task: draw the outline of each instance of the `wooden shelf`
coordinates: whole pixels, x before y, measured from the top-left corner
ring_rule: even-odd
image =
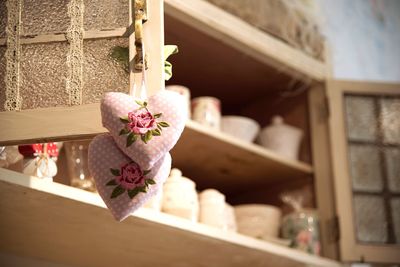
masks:
[[[1,251],[21,256],[77,266],[134,266],[244,266],[248,264],[255,266],[341,266],[336,262],[307,254],[302,252],[232,233],[226,232],[203,225],[189,222],[179,218],[145,209],[141,209],[121,223],[115,221],[97,194],[55,183],[48,182],[4,169],[0,169],[0,193],[2,197],[0,208],[2,218],[0,221]]]
[[[292,76],[301,78],[302,77],[308,80],[323,81],[326,77],[326,67],[324,63],[313,58],[270,35],[252,26],[241,19],[229,13],[218,7],[203,0],[193,0],[189,1],[181,0],[165,0],[166,27],[166,40],[168,40],[168,31],[179,35],[181,24],[183,23],[198,31],[215,39],[220,43],[223,43],[265,64],[272,66],[277,70],[288,73]],[[200,36],[193,31],[192,34],[186,35],[186,38],[190,38],[197,41],[203,48],[207,46]],[[170,28],[168,22],[169,17],[182,23],[176,23]],[[242,66],[241,58],[235,58],[236,65]],[[199,50],[194,52],[204,56],[204,50]],[[197,62],[192,62],[193,65],[197,65]]]
[[[180,140],[172,151],[173,161],[173,165],[181,169],[185,175],[195,180],[197,184],[200,188],[206,188],[211,187],[221,189],[226,193],[236,193],[241,191],[245,188],[249,189],[253,186],[262,186],[290,179],[297,179],[312,174],[312,167],[308,164],[293,160],[288,159],[262,147],[254,144],[248,143],[224,133],[213,130],[192,121],[187,121],[185,129]]]

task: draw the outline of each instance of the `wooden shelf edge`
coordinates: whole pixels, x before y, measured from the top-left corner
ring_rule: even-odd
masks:
[[[175,229],[175,231],[181,231],[189,233],[193,235],[193,242],[199,237],[209,239],[211,246],[217,240],[223,242],[224,245],[234,245],[239,247],[244,250],[253,250],[265,253],[264,257],[282,258],[278,261],[283,264],[282,266],[292,266],[294,263],[297,266],[341,266],[338,262],[320,257],[310,255],[293,249],[287,248],[267,242],[255,239],[238,234],[224,231],[204,225],[188,221],[169,215],[142,208],[125,220],[131,222],[135,218],[134,222],[138,222],[143,228],[143,224],[151,224],[152,227],[166,227]],[[105,205],[101,199],[97,194],[88,192],[65,185],[50,182],[34,177],[29,176],[4,169],[0,169],[0,192],[4,184],[21,187],[23,188],[24,194],[28,194],[33,190],[59,197],[68,199],[98,207],[104,209]],[[51,201],[51,198],[41,199],[38,197],[37,201]],[[230,259],[232,255],[219,255],[219,257],[226,257]],[[46,227],[45,222],[46,218],[43,218],[43,227]],[[89,212],[86,216],[92,216]],[[46,203],[47,206],[53,203]],[[79,236],[79,231],[75,233]],[[115,229],[117,235],[118,229]],[[62,207],[65,208],[73,208],[71,207]],[[27,216],[30,216],[28,211]]]
[[[262,157],[270,159],[277,162],[281,164],[297,170],[306,174],[313,174],[313,169],[311,165],[306,163],[295,160],[288,159],[272,151],[255,144],[251,143],[246,143],[239,139],[222,132],[209,129],[194,121],[188,120],[186,123],[186,127],[190,129],[219,140],[221,141],[240,148],[240,149],[245,150],[258,155]]]
[[[327,75],[327,69],[325,63],[315,59],[264,32],[252,26],[241,19],[225,11],[214,5],[203,0],[194,0],[190,1],[180,0],[165,0],[165,10],[166,14],[171,16],[233,47],[269,65],[273,66],[282,72],[286,72],[295,78],[303,80],[307,82],[314,81],[320,82],[325,80]]]

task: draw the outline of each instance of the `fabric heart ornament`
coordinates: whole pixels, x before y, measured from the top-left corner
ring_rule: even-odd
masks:
[[[184,128],[187,117],[187,111],[184,97],[175,92],[163,90],[152,96],[146,101],[142,101],[132,96],[122,93],[112,92],[106,94],[101,103],[101,113],[103,126],[109,130],[119,148],[128,156],[142,167],[146,169],[150,168],[174,147]]]
[[[121,221],[145,203],[161,189],[169,173],[171,168],[171,157],[169,153],[162,157],[149,169],[142,166],[124,154],[117,146],[113,138],[110,134],[105,134],[94,137],[89,147],[89,159],[88,163],[89,169],[95,181],[97,190],[108,208],[109,208],[116,220]]]

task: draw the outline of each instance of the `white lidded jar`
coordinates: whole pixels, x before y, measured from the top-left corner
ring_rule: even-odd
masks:
[[[190,100],[191,98],[190,89],[184,86],[180,85],[168,85],[167,87],[166,85],[166,90],[168,90],[176,92],[183,96],[185,100],[185,107],[183,108],[187,109],[188,118],[190,119],[191,115],[191,105]]]
[[[181,217],[189,220],[194,222],[198,221],[199,206],[197,193],[195,187],[195,183],[188,178],[182,176],[182,172],[177,168],[172,169],[169,177],[164,185],[163,191],[162,204],[162,211],[166,213]]]
[[[201,223],[222,229],[226,230],[227,228],[226,208],[225,195],[214,189],[206,189],[199,194],[200,208],[200,214],[199,218]]]
[[[274,116],[272,119],[272,124],[266,127],[260,132],[259,139],[260,144],[265,147],[272,150],[281,155],[291,159],[298,159],[299,150],[301,141],[303,134],[302,130],[293,126],[285,124],[281,116]]]

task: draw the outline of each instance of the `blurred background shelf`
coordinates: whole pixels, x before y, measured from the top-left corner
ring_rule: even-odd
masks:
[[[201,125],[193,121],[187,121],[185,129],[180,140],[172,151],[173,161],[173,165],[181,169],[185,175],[196,181],[196,184],[201,188],[206,188],[210,187],[222,189],[226,193],[235,193],[255,187],[282,182],[292,179],[296,179],[312,175],[313,171],[312,167],[308,164],[295,160],[288,159],[262,147],[251,143],[247,143],[241,140],[226,134]]]
[[[0,221],[1,251],[17,255],[76,266],[130,266],[134,264],[140,266],[177,266],[178,262],[184,266],[243,266],[248,264],[259,266],[267,264],[271,266],[340,266],[337,262],[314,256],[288,248],[236,234],[222,231],[149,210],[142,209],[121,223],[115,222],[98,195],[78,189],[56,183],[49,182],[0,168],[0,193],[3,199],[0,203],[0,211],[3,217]]]

